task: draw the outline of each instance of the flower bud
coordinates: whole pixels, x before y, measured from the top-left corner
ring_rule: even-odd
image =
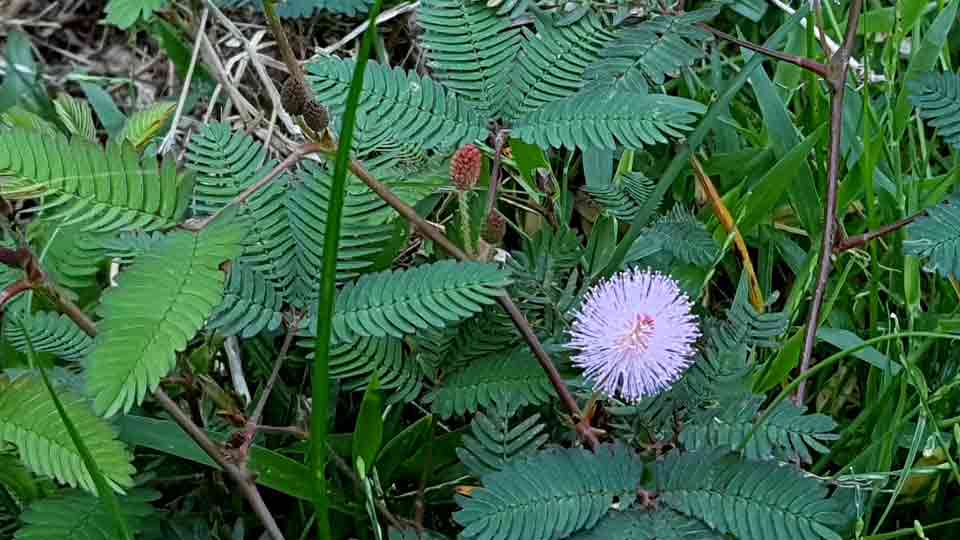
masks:
[[[461,191],[469,191],[475,186],[480,176],[482,161],[482,155],[479,149],[472,144],[468,144],[459,149],[454,155],[451,162],[450,177],[453,184]]]
[[[494,209],[488,214],[482,236],[485,241],[491,244],[499,244],[503,239],[506,232],[506,219],[498,210]]]

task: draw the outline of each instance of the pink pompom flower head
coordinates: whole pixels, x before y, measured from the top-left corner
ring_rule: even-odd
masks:
[[[584,377],[599,391],[609,396],[617,396],[628,402],[635,402],[665,390],[677,380],[692,362],[694,343],[700,335],[696,318],[691,312],[691,301],[681,290],[677,282],[668,276],[647,270],[632,269],[622,272],[596,285],[588,292],[576,314],[570,333],[572,338],[567,347],[581,351],[573,357],[574,364],[584,370]]]

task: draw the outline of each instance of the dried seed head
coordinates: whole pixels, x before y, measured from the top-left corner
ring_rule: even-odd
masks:
[[[461,191],[467,191],[473,188],[476,184],[480,176],[482,161],[482,155],[479,149],[472,144],[468,144],[459,149],[454,155],[451,162],[450,177],[454,185]]]
[[[316,132],[319,133],[323,132],[329,124],[329,115],[327,109],[321,104],[314,99],[310,99],[303,105],[303,116],[305,124]]]
[[[296,77],[290,75],[283,84],[281,91],[281,102],[284,108],[289,114],[296,115],[302,114],[308,97],[309,92],[306,86]]]
[[[503,239],[506,232],[506,219],[498,210],[494,209],[488,214],[482,236],[485,241],[491,244],[499,244]]]

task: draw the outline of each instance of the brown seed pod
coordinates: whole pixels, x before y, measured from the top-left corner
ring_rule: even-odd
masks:
[[[303,115],[304,121],[308,127],[318,133],[324,132],[329,123],[329,115],[327,109],[321,104],[314,99],[310,99],[303,105]]]
[[[296,115],[302,114],[307,101],[309,92],[307,87],[296,77],[291,76],[286,79],[281,90],[281,102],[284,108],[289,114]]]

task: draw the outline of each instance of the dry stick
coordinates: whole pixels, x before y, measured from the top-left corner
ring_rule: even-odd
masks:
[[[711,179],[705,172],[699,160],[695,154],[691,154],[690,160],[695,176],[704,190],[717,218],[728,234],[734,234],[734,243],[740,255],[744,269],[748,276],[750,284],[750,302],[759,313],[763,313],[766,307],[750,255],[742,236]]]
[[[288,330],[270,375],[263,391],[251,415],[248,419],[245,428],[244,448],[248,448],[252,442],[263,413],[266,403],[278,378],[281,367],[286,358],[295,336],[299,329],[300,317],[295,316],[288,326]]]
[[[223,452],[171,399],[159,386],[153,393],[155,399],[185,432],[234,480],[273,540],[285,540],[276,522],[259,493],[252,477],[246,470],[229,461]],[[44,279],[37,285],[50,295],[61,310],[91,338],[97,337],[98,332],[96,325],[76,304],[61,294],[49,279]],[[30,253],[31,263],[36,264],[35,254]]]
[[[381,24],[403,14],[414,10],[420,6],[420,1],[410,3],[402,4],[381,13],[376,20],[377,25]],[[369,21],[365,21],[346,35],[342,39],[330,46],[321,50],[326,56],[331,54],[362,34],[366,30],[369,25]],[[311,61],[317,58],[316,56],[310,59]]]
[[[848,17],[848,25],[843,44],[831,59],[829,66],[830,77],[826,78],[832,92],[831,101],[831,119],[827,182],[827,195],[823,235],[820,252],[820,266],[818,278],[806,326],[803,352],[800,365],[800,376],[809,370],[822,306],[831,269],[833,247],[836,241],[836,212],[840,156],[840,148],[843,123],[843,101],[850,58],[857,31],[863,0],[853,0]],[[795,400],[798,405],[804,402],[806,383],[805,379],[798,387]]]
[[[176,109],[169,131],[161,143],[157,153],[162,154],[166,152],[172,144],[175,137],[180,118],[181,118],[197,62],[202,42],[203,42],[209,13],[208,9],[205,8],[202,13],[197,32],[197,36],[194,44],[190,61]]]

